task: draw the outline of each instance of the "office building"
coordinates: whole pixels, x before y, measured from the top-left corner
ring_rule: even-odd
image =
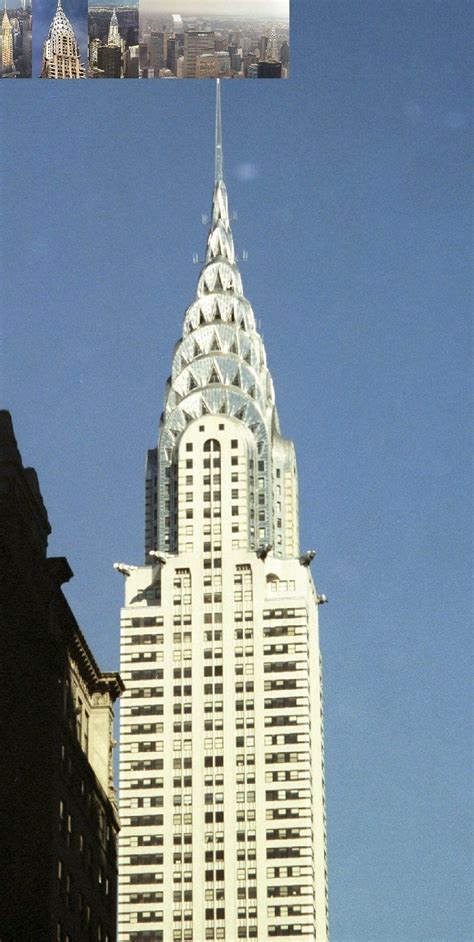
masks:
[[[120,45],[111,44],[106,45],[100,45],[97,50],[97,67],[104,73],[103,77],[112,79],[121,78],[122,72],[122,51]]]
[[[1,54],[2,52],[1,64],[3,73],[10,73],[14,71],[13,44],[13,32],[6,6],[6,0],[5,1],[4,11],[2,21]]]
[[[160,70],[166,68],[167,56],[167,43],[168,37],[166,32],[151,29],[148,42],[148,51],[149,65],[153,70],[156,77]]]
[[[215,50],[215,33],[212,31],[193,31],[186,31],[184,38],[184,78],[197,78],[197,57],[204,54],[214,54]]]
[[[2,942],[90,942],[116,942],[116,843],[119,826],[112,776],[113,705],[123,688],[119,674],[101,672],[60,587],[73,576],[66,559],[46,556],[50,526],[34,469],[23,467],[9,413],[0,411],[0,611],[2,746],[2,773],[0,777],[0,855],[4,877],[0,897],[0,933]]]
[[[108,33],[108,37],[107,41],[108,45],[116,45],[121,47],[121,39],[119,31],[119,27],[117,17],[116,9],[114,7],[112,14],[109,27]]]
[[[216,78],[218,70],[217,59],[215,54],[211,53],[208,53],[197,56],[196,61],[196,78],[200,79],[205,78]]]
[[[282,66],[280,62],[268,60],[270,61],[261,61],[258,63],[257,76],[259,78],[268,79],[277,78],[277,79],[282,77]]]
[[[326,598],[316,592],[309,567],[315,552],[300,550],[297,476],[294,446],[280,431],[273,384],[251,306],[245,296],[234,250],[223,167],[219,84],[218,80],[214,191],[206,254],[194,299],[185,313],[182,336],[174,351],[157,446],[148,452],[146,475],[145,566],[116,564],[126,583],[121,633],[121,670],[126,688],[122,703],[120,775],[121,816],[119,910],[119,942],[203,942],[294,938],[327,942],[327,912],[322,694],[317,611]]]

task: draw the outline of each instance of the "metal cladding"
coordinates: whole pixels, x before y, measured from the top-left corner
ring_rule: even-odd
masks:
[[[296,490],[296,467],[293,445],[281,437],[272,378],[267,365],[264,343],[256,328],[255,317],[250,303],[245,297],[233,242],[226,186],[223,177],[223,159],[220,84],[217,80],[215,152],[215,176],[210,227],[207,239],[206,256],[198,280],[195,299],[185,312],[182,337],[175,348],[171,375],[166,386],[164,408],[161,418],[158,450],[154,460],[158,467],[158,495],[164,495],[166,470],[174,463],[177,443],[188,424],[206,414],[225,414],[246,425],[253,438],[256,456],[266,461],[266,482],[264,497],[264,532],[254,538],[249,534],[250,545],[263,541],[275,542],[278,554],[285,554],[284,539],[280,544],[274,539],[275,522],[272,507],[272,469],[277,452],[285,467],[291,469]],[[176,549],[176,538],[172,523],[166,523],[167,515],[163,498],[158,497],[159,507],[152,510],[150,517],[158,516],[158,544],[161,548]],[[286,549],[291,553],[295,548],[293,544]]]

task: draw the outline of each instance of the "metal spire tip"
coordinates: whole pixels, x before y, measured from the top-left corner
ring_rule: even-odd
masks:
[[[215,184],[223,180],[223,155],[222,132],[221,98],[220,80],[219,77],[216,81],[216,112],[215,135]]]

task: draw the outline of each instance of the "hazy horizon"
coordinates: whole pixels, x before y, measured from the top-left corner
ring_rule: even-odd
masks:
[[[169,0],[140,0],[140,6],[142,10],[151,11],[165,15],[174,14],[184,17],[216,16],[241,17],[256,19],[264,18],[277,19],[283,18],[289,21],[289,0],[255,0],[251,2],[247,0],[202,0],[180,0],[174,8],[169,6]]]

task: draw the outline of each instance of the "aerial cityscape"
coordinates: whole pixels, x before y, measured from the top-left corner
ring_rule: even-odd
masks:
[[[88,18],[89,40],[89,78],[139,78],[138,20],[139,16],[138,5],[128,4],[119,5],[89,5]]]
[[[30,0],[22,0],[21,6],[8,8],[5,2],[2,20],[2,28],[0,50],[0,78],[30,78],[32,73],[32,9]]]
[[[205,1],[184,0],[178,13],[167,8],[168,0],[146,0],[122,3],[87,4],[86,0],[47,0],[36,10],[33,35],[30,0],[21,0],[21,8],[4,8],[0,52],[0,77],[64,79],[131,78],[149,79],[204,78],[288,78],[290,71],[289,9],[287,0],[262,0],[250,9],[246,3],[231,5],[218,0],[208,7]]]
[[[270,78],[287,78],[289,73],[290,48],[289,43],[289,17],[254,12],[253,16],[229,13],[228,7],[221,12],[202,12],[202,4],[195,4],[195,10],[177,14],[167,9],[167,0],[141,0],[140,5],[140,77],[145,78]]]

